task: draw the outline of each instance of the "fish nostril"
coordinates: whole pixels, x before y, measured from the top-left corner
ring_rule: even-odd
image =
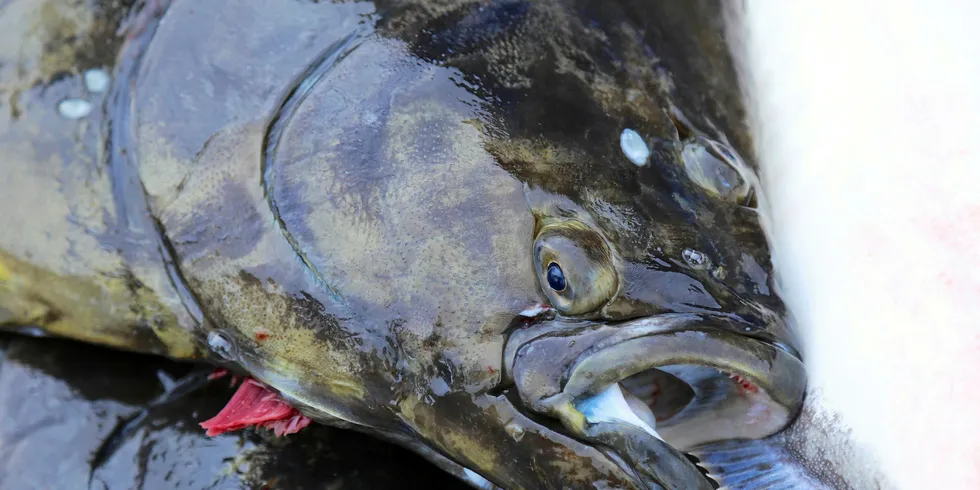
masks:
[[[702,189],[722,199],[735,203],[742,204],[748,201],[751,194],[752,188],[747,179],[748,170],[742,161],[728,145],[708,138],[699,136],[684,140],[681,152],[681,160],[688,177]]]
[[[675,107],[671,106],[667,112],[667,116],[677,132],[678,140],[684,140],[690,138],[696,134],[693,127],[684,115]]]

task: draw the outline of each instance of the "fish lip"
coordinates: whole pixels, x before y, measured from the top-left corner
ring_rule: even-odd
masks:
[[[657,431],[667,444],[653,452],[676,464],[681,452],[705,443],[736,438],[763,438],[787,427],[801,408],[806,386],[806,378],[802,362],[795,350],[776,339],[770,340],[756,333],[765,330],[733,324],[729,316],[680,313],[666,313],[649,317],[614,323],[579,321],[559,318],[543,322],[512,334],[506,346],[505,368],[527,409],[559,420],[572,436],[597,444],[603,443],[594,436],[595,426],[578,409],[578,404],[606,388],[638,373],[676,366],[691,366],[692,372],[712,372],[717,376],[701,379],[731,389],[714,392],[723,394],[719,401],[706,402],[696,397],[675,416],[657,424]],[[701,432],[697,427],[711,424],[722,433]],[[681,370],[682,380],[689,384],[699,382]],[[627,461],[621,447],[610,447]],[[654,475],[649,480],[661,485],[666,483]],[[649,478],[655,469],[642,472]],[[709,392],[702,386],[699,396]],[[587,344],[575,347],[576,341]],[[739,377],[734,382],[728,375]],[[666,473],[682,474],[672,470]]]
[[[748,379],[756,385],[771,389],[774,400],[789,405],[800,402],[805,388],[801,359],[782,345],[743,335],[711,324],[711,318],[704,315],[666,314],[636,320],[615,326],[619,331],[601,340],[578,356],[568,367],[561,392],[570,399],[596,393],[599,389],[645,370],[670,365],[687,364],[707,366]],[[600,371],[595,364],[603,364]]]
[[[504,355],[504,383],[512,383],[515,363],[520,351],[536,340],[546,337],[559,335],[570,337],[581,331],[599,327],[633,330],[636,326],[645,325],[652,329],[658,329],[653,323],[660,322],[659,330],[664,333],[694,325],[700,328],[726,331],[758,340],[760,344],[768,345],[798,359],[802,359],[798,350],[790,343],[769,333],[770,329],[753,325],[728,315],[720,314],[716,315],[699,313],[665,313],[621,321],[592,321],[566,317],[555,317],[554,310],[546,308],[537,317],[521,315],[512,323],[522,326],[511,331],[505,344]]]

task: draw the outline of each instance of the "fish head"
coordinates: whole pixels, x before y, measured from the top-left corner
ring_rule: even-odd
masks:
[[[642,73],[641,90],[610,85],[623,71],[610,63],[583,68],[575,63],[575,47],[597,60],[604,59],[586,20],[560,3],[506,2],[492,8],[469,5],[453,16],[433,18],[412,10],[377,11],[370,21],[314,51],[274,61],[292,67],[269,73],[271,99],[255,103],[263,117],[234,117],[195,154],[199,177],[190,178],[167,208],[156,210],[191,287],[213,321],[212,346],[235,345],[234,362],[313,420],[374,433],[409,447],[476,486],[514,488],[610,487],[621,488],[709,488],[709,483],[681,451],[707,441],[768,436],[784,426],[800,406],[805,375],[783,320],[783,306],[771,284],[768,249],[754,207],[759,199],[752,170],[722,136],[696,128],[697,110],[657,89],[656,74]],[[496,29],[521,33],[518,50],[479,40]],[[229,231],[218,244],[190,239],[216,228]],[[222,207],[207,214],[215,188],[222,189]],[[261,66],[262,60],[245,57],[241,67]],[[191,8],[177,6],[168,15],[173,19]],[[519,53],[547,53],[528,62]],[[213,104],[216,112],[241,107]]]
[[[536,220],[525,258],[532,262],[543,307],[526,313],[524,321],[509,331],[504,356],[506,380],[525,412],[560,421],[559,431],[591,445],[629,469],[644,485],[695,489],[706,482],[696,481],[682,452],[712,441],[765,438],[785,428],[799,411],[806,386],[803,365],[785,319],[785,309],[772,284],[769,252],[756,209],[754,174],[727,144],[698,135],[685,138],[669,130],[646,137],[654,149],[642,166],[629,156],[627,117],[619,121],[590,117],[592,131],[603,132],[608,143],[587,145],[551,140],[545,147],[563,147],[566,159],[545,165],[549,154],[490,147],[524,181],[529,210]],[[720,166],[737,177],[742,190],[727,193],[721,180],[709,181],[704,175],[721,175]],[[506,159],[514,154],[535,156],[521,162]]]
[[[530,99],[518,98],[511,107],[458,80],[458,70],[419,61],[405,45],[378,36],[358,43],[315,84],[281,130],[270,172],[271,198],[307,263],[346,305],[341,328],[359,341],[346,346],[336,366],[326,363],[302,374],[307,391],[278,388],[315,418],[337,411],[307,396],[309,391],[330,392],[316,385],[316,376],[328,371],[353,372],[377,422],[354,421],[414,448],[471,481],[511,488],[535,488],[599,482],[634,488],[696,488],[709,484],[681,451],[708,441],[769,436],[787,424],[802,400],[805,374],[783,320],[782,304],[770,285],[768,252],[756,212],[752,172],[726,144],[703,136],[682,137],[666,112],[655,123],[622,100],[618,117],[596,116],[594,107],[564,110],[562,116],[588,122],[589,135],[577,141],[567,136],[572,130],[553,121],[528,129],[512,119],[528,116]],[[629,157],[631,130],[652,151],[642,166]],[[284,360],[303,351],[282,351]]]

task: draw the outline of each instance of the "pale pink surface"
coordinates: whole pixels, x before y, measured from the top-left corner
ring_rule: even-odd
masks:
[[[212,436],[227,432],[239,430],[251,426],[263,427],[273,430],[277,437],[297,432],[310,424],[310,420],[283,400],[279,395],[252,378],[247,378],[241,385],[224,408],[214,417],[200,424],[202,428],[207,429],[207,435]]]
[[[781,288],[801,327],[811,382],[822,410],[839,415],[854,442],[871,457],[860,461],[840,460],[841,465],[877,470],[888,477],[882,488],[980,489],[980,229],[980,28],[980,5],[975,2],[848,1],[794,2],[760,0],[748,2],[746,58],[767,201],[766,208]]]

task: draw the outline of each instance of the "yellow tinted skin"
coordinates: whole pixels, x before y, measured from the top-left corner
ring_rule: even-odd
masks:
[[[99,109],[110,94],[85,90],[82,75],[87,69],[112,68],[123,40],[115,34],[126,11],[117,5],[94,6],[84,2],[20,0],[6,3],[0,11],[0,89],[6,102],[0,110],[0,299],[0,326],[14,329],[40,327],[50,333],[119,348],[192,359],[206,356],[193,330],[198,312],[186,308],[159,252],[160,240],[145,207],[133,207],[115,191],[114,177],[103,159],[104,124],[112,117]],[[83,98],[95,108],[87,117],[77,120],[66,119],[57,110],[64,98]]]

